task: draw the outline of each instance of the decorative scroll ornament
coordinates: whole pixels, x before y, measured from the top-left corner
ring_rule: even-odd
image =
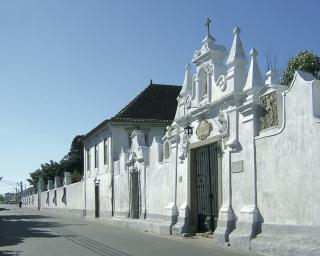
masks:
[[[225,75],[221,75],[221,77],[220,75],[216,83],[216,84],[220,89],[222,92],[226,90],[227,84],[226,76]]]
[[[135,162],[137,157],[136,156],[135,152],[131,152],[133,151],[130,149],[126,152],[125,157],[125,162],[127,166],[133,165]]]
[[[206,74],[210,76],[213,74],[213,65],[211,64],[207,64],[206,67],[207,67],[206,70]]]
[[[190,141],[189,140],[190,134],[189,136],[186,132],[183,136],[182,142],[182,146],[181,155],[180,153],[179,157],[181,161],[182,163],[184,159],[186,159],[188,154]]]
[[[226,141],[229,136],[229,119],[228,114],[226,110],[220,110],[220,112],[217,119],[219,128],[218,129],[220,137],[224,139]]]
[[[138,173],[139,171],[139,169],[135,166],[133,166],[133,167],[129,169],[129,171],[131,174],[134,173]]]
[[[199,140],[203,140],[207,138],[210,134],[212,130],[212,126],[211,123],[210,123],[206,120],[201,120],[196,130],[196,134]]]
[[[185,102],[187,110],[188,109],[192,108],[191,107],[192,101],[191,102],[191,97],[188,95],[186,98]]]

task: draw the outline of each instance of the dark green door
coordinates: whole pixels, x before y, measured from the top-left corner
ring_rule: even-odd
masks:
[[[217,142],[216,144],[212,144],[195,149],[195,160],[197,195],[197,213],[198,231],[202,232],[206,232],[208,231],[213,232],[216,226],[216,221],[218,217],[219,206],[218,197],[219,199],[218,178],[218,152],[219,148]]]
[[[95,217],[98,218],[100,217],[100,205],[99,190],[99,185],[95,185]]]

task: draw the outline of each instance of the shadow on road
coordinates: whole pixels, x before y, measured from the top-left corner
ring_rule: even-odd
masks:
[[[50,238],[61,237],[68,240],[74,244],[87,250],[95,255],[106,256],[129,256],[131,255],[104,244],[97,241],[78,232],[74,231],[66,227],[77,225],[86,225],[81,223],[73,224],[65,224],[55,221],[56,217],[33,214],[27,214],[18,209],[7,209],[9,212],[0,212],[0,256],[6,256],[23,255],[24,251],[18,251],[14,250],[15,247],[3,247],[6,246],[14,246],[24,242],[25,239],[30,238]]]
[[[52,228],[53,227],[60,226],[62,225],[48,220],[49,216],[35,215],[14,215],[9,210],[8,214],[4,213],[0,214],[0,256],[18,255],[21,253],[16,251],[1,250],[3,246],[11,246],[16,245],[23,242],[27,238],[37,237],[42,238],[50,238],[57,237],[57,235],[54,235],[48,231],[42,229]]]
[[[0,251],[0,256],[15,256],[20,254],[20,251]]]

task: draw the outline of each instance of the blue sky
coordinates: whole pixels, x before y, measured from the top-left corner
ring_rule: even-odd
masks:
[[[67,0],[0,0],[0,124],[0,174],[5,180],[15,182],[28,178],[29,172],[36,170],[41,164],[52,159],[58,161],[67,153],[74,135],[85,133],[105,119],[113,115],[129,102],[136,94],[147,86],[151,77],[155,83],[178,84],[182,83],[185,65],[190,61],[194,51],[199,48],[206,32],[204,24],[207,17],[213,19],[211,32],[218,42],[230,49],[233,37],[232,30],[236,25],[242,29],[241,38],[247,54],[253,46],[258,50],[261,70],[266,73],[266,52],[277,56],[279,65],[284,67],[288,58],[305,49],[320,55],[320,48],[318,28],[320,23],[314,10],[319,10],[320,2],[316,0],[295,1],[261,1],[171,0],[126,0]],[[0,183],[0,194],[13,188]]]

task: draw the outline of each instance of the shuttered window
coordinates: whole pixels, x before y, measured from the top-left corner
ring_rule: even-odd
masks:
[[[87,171],[91,170],[90,169],[91,159],[90,147],[89,150],[88,148],[86,152],[87,158]]]
[[[99,159],[99,155],[98,144],[96,144],[95,147],[95,168],[98,168]]]
[[[104,141],[104,163],[105,165],[109,164],[109,148],[108,141],[106,138]]]

